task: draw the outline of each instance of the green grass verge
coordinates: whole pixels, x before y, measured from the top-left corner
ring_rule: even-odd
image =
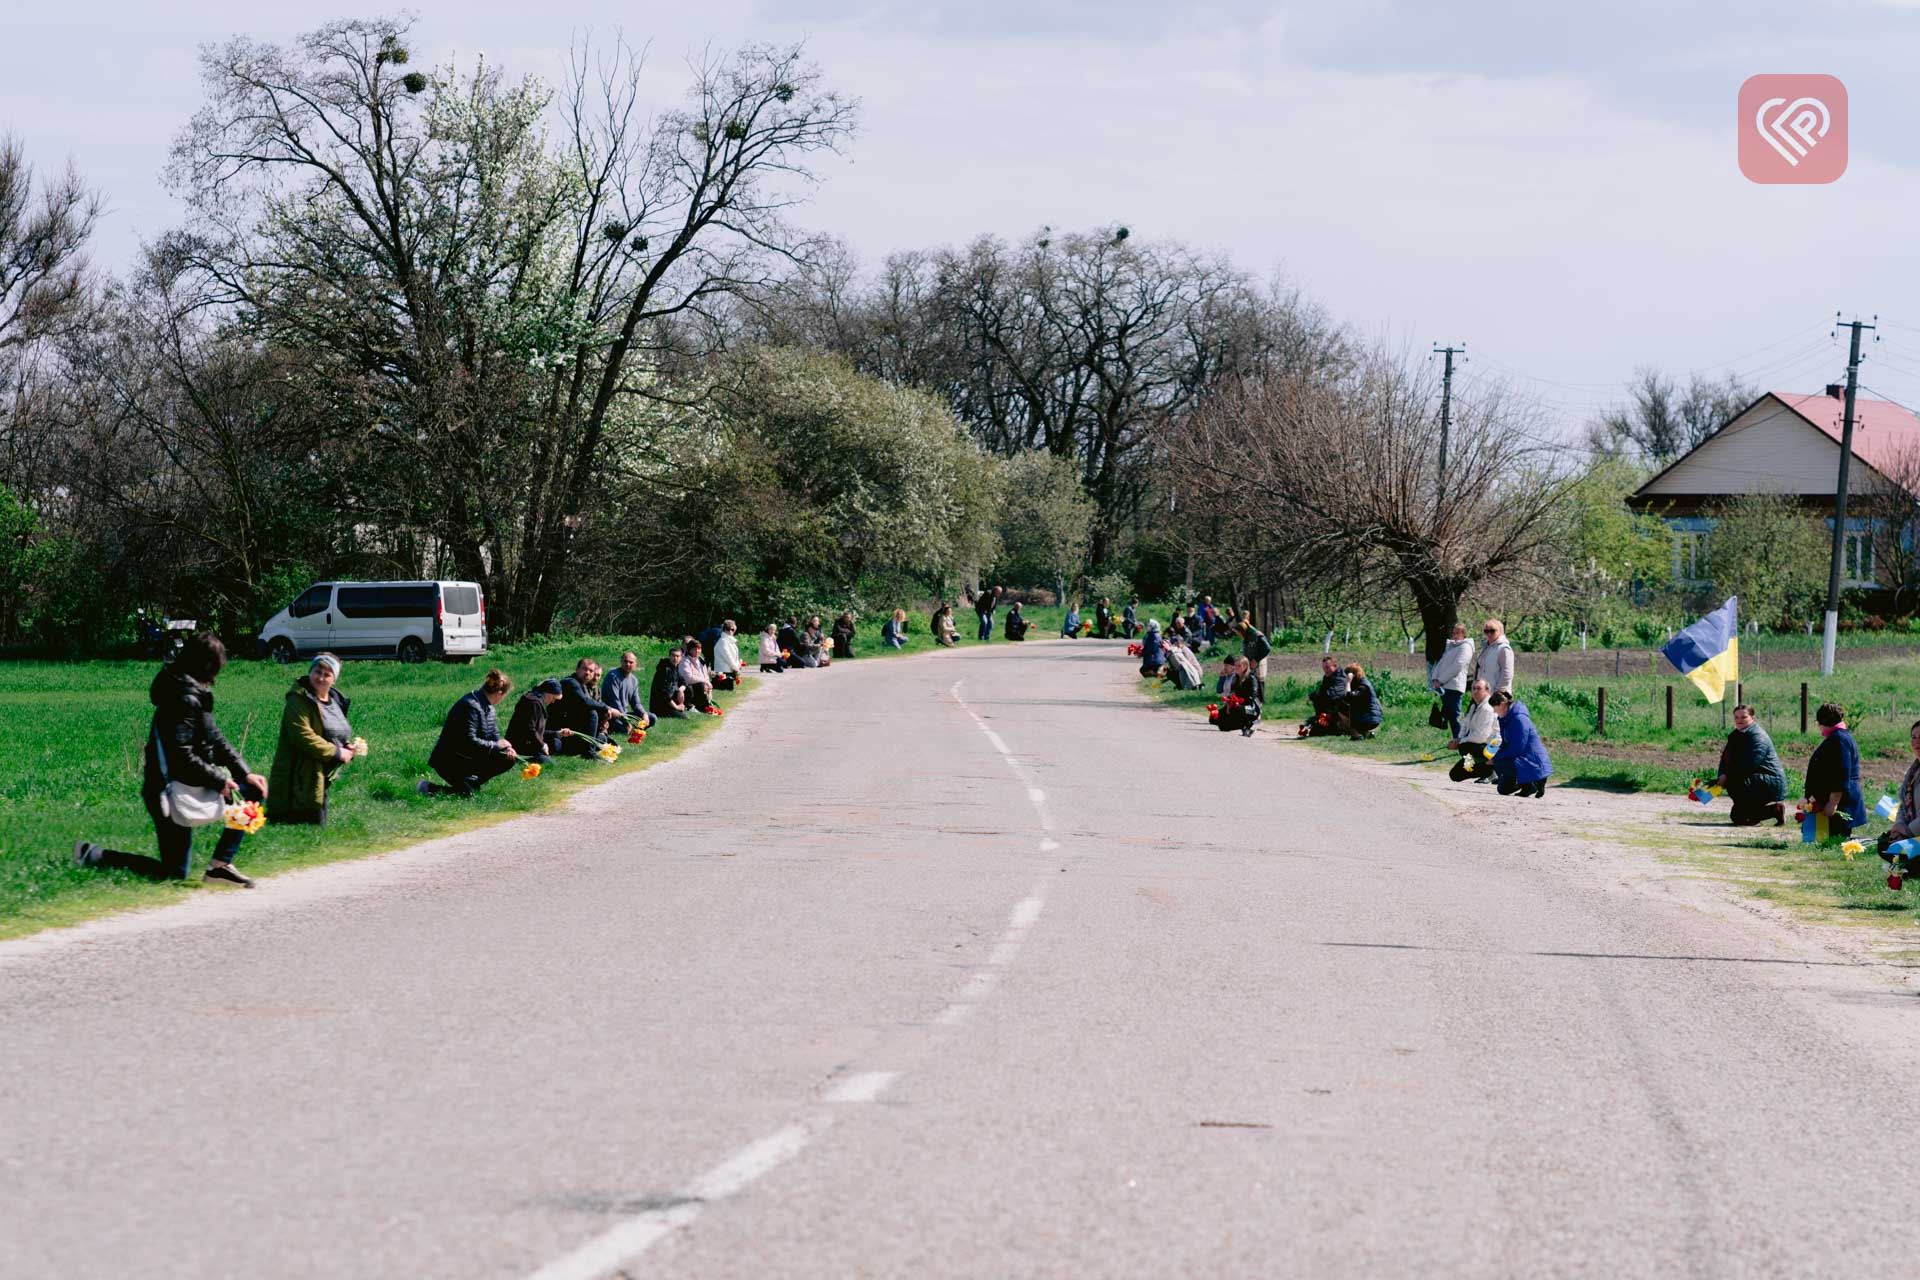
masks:
[[[78,869],[70,863],[71,845],[80,838],[135,852],[152,852],[153,830],[139,799],[143,747],[151,711],[146,695],[154,664],[130,662],[0,662],[0,696],[12,750],[0,777],[0,939],[127,908],[153,905],[203,890],[199,880],[156,884],[125,873]],[[269,826],[247,839],[238,863],[252,876],[270,876],[278,871],[377,853],[547,808],[581,788],[668,758],[725,724],[724,716],[665,721],[615,764],[561,759],[532,781],[510,771],[469,801],[414,794],[447,708],[495,664],[515,678],[516,690],[501,707],[503,726],[514,699],[540,677],[566,673],[583,654],[611,663],[627,647],[640,653],[642,685],[667,642],[629,637],[598,637],[501,648],[475,666],[349,662],[340,685],[353,701],[353,728],[370,743],[371,755],[347,765],[335,782],[327,827]],[[303,667],[236,660],[216,682],[217,720],[251,766],[265,775],[272,760],[285,691]],[[196,840],[196,870],[203,866],[215,836],[203,831]],[[746,695],[752,676],[739,694],[722,695],[723,705]]]
[[[0,661],[0,715],[9,728],[9,756],[0,772],[0,940],[205,891],[199,879],[157,885],[126,873],[77,869],[70,861],[71,846],[81,838],[133,852],[152,852],[152,827],[139,800],[143,747],[151,711],[146,695],[154,664],[122,661],[54,662]],[[540,677],[566,673],[583,654],[609,665],[628,647],[640,654],[643,687],[667,640],[602,635],[498,648],[474,666],[349,662],[340,686],[353,701],[353,728],[370,742],[371,754],[346,766],[335,782],[327,828],[269,826],[246,840],[238,863],[252,876],[379,853],[551,807],[573,791],[672,757],[726,722],[723,716],[664,722],[614,764],[562,758],[532,781],[510,771],[469,801],[421,798],[414,793],[448,707],[495,665],[514,677],[517,689],[501,707],[503,728],[514,699]],[[251,766],[269,772],[285,691],[304,667],[237,659],[217,682],[217,720]],[[908,646],[892,651],[878,641],[884,614],[862,619],[855,645],[857,661],[934,649],[925,614],[909,614]],[[738,637],[748,677],[740,693],[720,696],[724,707],[746,695],[756,682],[757,634]],[[1063,608],[1033,608],[1036,637],[1059,633]],[[974,615],[963,608],[956,618],[963,647],[974,645]],[[196,840],[196,869],[203,867],[215,835],[205,831]]]

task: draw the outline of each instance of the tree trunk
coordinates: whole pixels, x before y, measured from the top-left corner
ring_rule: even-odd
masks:
[[[1459,596],[1440,584],[1413,581],[1409,583],[1417,604],[1425,633],[1425,660],[1430,665],[1441,656],[1459,618]]]

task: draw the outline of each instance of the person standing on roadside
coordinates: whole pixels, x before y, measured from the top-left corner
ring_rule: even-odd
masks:
[[[1483,626],[1484,646],[1472,666],[1472,679],[1485,679],[1493,692],[1513,692],[1515,672],[1515,652],[1505,636],[1503,624],[1500,620],[1489,618]]]
[[[978,619],[978,639],[983,642],[992,640],[994,625],[994,615],[1002,592],[1000,588],[985,588],[975,598],[975,608]]]
[[[1140,627],[1137,614],[1139,603],[1137,597],[1132,597],[1123,610],[1123,622],[1122,627],[1125,638],[1130,639],[1140,632]]]
[[[1242,656],[1246,659],[1256,685],[1258,698],[1263,702],[1265,698],[1269,656],[1272,650],[1271,643],[1263,631],[1253,623],[1251,617],[1242,618],[1239,628],[1243,646]]]
[[[225,738],[214,719],[213,685],[227,662],[226,648],[216,634],[202,631],[186,639],[178,655],[155,676],[148,693],[154,710],[144,752],[142,799],[156,830],[159,858],[124,853],[85,841],[76,843],[72,856],[81,867],[126,870],[153,880],[185,879],[190,875],[194,825],[221,825],[223,815],[188,826],[185,801],[206,801],[216,791],[220,800],[266,800],[269,780],[253,771]],[[204,876],[206,881],[252,888],[255,883],[232,866],[245,832],[223,827]]]
[[[1460,739],[1460,709],[1474,663],[1474,648],[1464,624],[1456,623],[1441,655],[1431,667],[1429,687],[1440,696],[1443,715],[1450,739]]]

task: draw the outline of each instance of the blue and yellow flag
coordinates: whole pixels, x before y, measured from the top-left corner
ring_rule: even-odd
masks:
[[[1699,688],[1709,703],[1720,703],[1729,683],[1739,681],[1737,597],[1731,597],[1714,612],[1683,630],[1660,650],[1671,664]]]

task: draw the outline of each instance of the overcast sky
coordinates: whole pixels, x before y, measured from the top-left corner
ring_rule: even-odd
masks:
[[[872,0],[716,0],[668,5],[600,0],[416,0],[415,64],[485,53],[491,62],[553,78],[571,34],[585,28],[651,42],[655,93],[666,104],[686,88],[685,58],[702,47],[803,38],[833,84],[863,101],[863,129],[801,220],[844,236],[870,261],[898,248],[1112,223],[1221,250],[1257,274],[1280,269],[1353,326],[1423,350],[1434,339],[1468,343],[1467,377],[1520,379],[1565,424],[1587,417],[1640,364],[1741,374],[1763,388],[1811,390],[1844,374],[1845,345],[1828,337],[1836,308],[1885,321],[1861,380],[1883,394],[1920,407],[1920,76],[1920,0],[1751,0],[1738,4],[1387,3],[1279,4],[1237,0],[1190,8],[1135,0]],[[115,266],[180,215],[157,179],[169,140],[198,104],[196,47],[236,32],[282,40],[328,17],[387,12],[272,0],[101,0],[85,5],[4,0],[0,119],[45,167],[70,159],[111,198],[98,259]],[[1837,75],[1850,91],[1850,170],[1830,187],[1757,186],[1735,164],[1735,97],[1742,80],[1762,71]]]

